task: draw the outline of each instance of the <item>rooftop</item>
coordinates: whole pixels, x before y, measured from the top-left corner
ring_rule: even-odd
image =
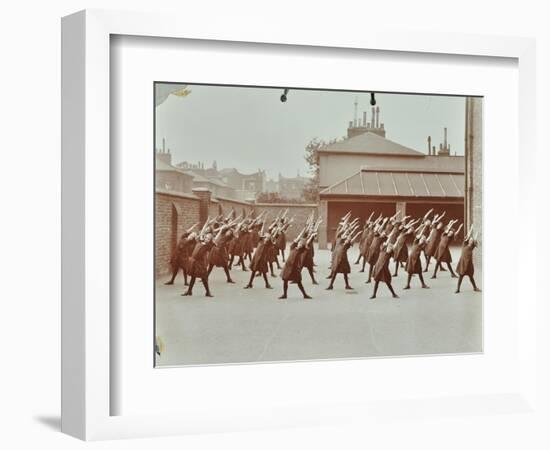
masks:
[[[407,156],[426,157],[424,153],[409,148],[385,138],[371,132],[367,132],[359,135],[326,145],[319,149],[319,152],[353,153],[372,154],[394,155]]]
[[[328,187],[320,192],[320,195],[344,195],[406,197],[435,197],[460,198],[464,197],[464,172],[460,172],[413,169],[406,170],[375,168],[368,169],[362,168],[360,171],[345,179]]]

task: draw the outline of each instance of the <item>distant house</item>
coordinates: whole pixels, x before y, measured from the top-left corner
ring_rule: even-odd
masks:
[[[309,178],[300,176],[299,174],[295,177],[285,177],[279,174],[278,181],[278,190],[280,197],[288,199],[299,199],[303,198],[303,194],[304,188],[309,181]]]
[[[211,192],[213,197],[219,198],[236,199],[235,190],[230,186],[229,186],[221,180],[216,178],[208,178],[202,175],[194,170],[188,170],[183,172],[185,173],[193,178],[193,183],[192,181],[193,188],[207,188]]]
[[[261,170],[248,174],[244,174],[233,168],[226,168],[219,171],[219,175],[224,182],[236,190],[241,190],[256,194],[264,191],[265,176],[265,172]]]
[[[156,189],[178,192],[191,193],[193,185],[193,177],[181,170],[165,162],[167,160],[157,157],[155,168],[155,185]]]

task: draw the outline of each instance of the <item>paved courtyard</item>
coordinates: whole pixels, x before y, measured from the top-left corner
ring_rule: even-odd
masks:
[[[405,291],[406,275],[402,268],[398,277],[393,278],[393,285],[400,299],[393,299],[386,286],[381,283],[376,300],[369,300],[373,287],[366,284],[366,273],[358,273],[360,266],[353,265],[358,251],[356,246],[348,252],[352,268],[350,283],[354,290],[346,292],[341,274],[337,277],[333,291],[326,291],[330,251],[317,249],[315,259],[319,286],[313,286],[306,270],[302,274],[306,291],[312,296],[313,300],[303,300],[296,285],[289,285],[288,300],[277,300],[282,290],[282,279],[269,277],[273,290],[264,289],[263,278],[256,278],[253,289],[243,290],[250,274],[234,267],[231,274],[236,284],[226,284],[223,269],[215,268],[210,278],[211,290],[215,298],[205,298],[202,283],[197,282],[192,297],[184,297],[180,295],[185,289],[181,272],[173,286],[165,286],[166,277],[156,281],[156,333],[164,341],[165,349],[156,364],[163,366],[337,358],[344,358],[475,352],[482,351],[482,293],[474,293],[468,279],[464,280],[461,294],[454,294],[456,282],[448,272],[439,273],[436,280],[429,279],[431,273],[424,278],[431,289],[421,289],[417,278],[413,277],[411,290]],[[476,272],[476,280],[482,289],[481,273]],[[458,248],[452,253],[455,264],[458,259]]]

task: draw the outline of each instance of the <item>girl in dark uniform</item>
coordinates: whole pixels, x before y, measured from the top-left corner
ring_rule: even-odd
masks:
[[[307,235],[303,238],[307,240],[306,251],[303,252],[302,261],[302,267],[307,269],[311,278],[313,285],[318,285],[318,283],[315,279],[314,274],[314,246],[312,242],[317,233],[312,231]]]
[[[279,227],[279,231],[276,238],[276,247],[278,250],[278,254],[280,253],[282,257],[282,261],[285,262],[286,239],[285,231],[289,228],[291,221],[287,222],[281,217]]]
[[[414,232],[414,228],[413,228],[417,221],[410,221],[409,223],[400,226],[399,234],[395,242],[394,249],[393,257],[395,262],[395,270],[393,275],[395,278],[398,274],[399,265],[406,263],[408,259],[408,250],[407,241]]]
[[[441,220],[445,215],[445,211],[443,214],[435,216],[433,221],[429,227],[430,230],[426,240],[426,247],[424,251],[426,262],[426,266],[424,270],[427,273],[431,259],[435,254],[438,248],[440,242],[441,236],[444,230]]]
[[[217,245],[212,248],[209,254],[208,261],[209,264],[208,269],[208,275],[209,277],[214,267],[222,267],[226,275],[227,283],[235,283],[231,278],[228,261],[229,260],[228,251],[228,247],[230,243],[233,239],[233,232],[229,229],[224,232],[218,241]]]
[[[212,238],[212,234],[208,232],[205,236],[203,241],[196,244],[190,257],[189,258],[188,268],[191,279],[187,291],[181,295],[184,296],[191,296],[194,285],[197,277],[201,279],[206,291],[206,297],[213,297],[210,291],[208,281],[208,272],[207,268],[208,258],[208,254],[215,245]],[[218,239],[224,227],[222,227],[218,233],[217,239]]]
[[[248,289],[253,287],[253,281],[257,273],[261,273],[264,279],[266,289],[273,289],[269,283],[267,276],[270,253],[274,247],[272,240],[271,234],[268,233],[264,235],[259,234],[260,239],[256,248],[250,265],[251,275],[248,284],[243,288]]]
[[[381,247],[378,257],[373,270],[373,277],[375,281],[373,293],[370,299],[375,299],[380,281],[385,283],[392,294],[392,298],[399,298],[395,292],[391,284],[392,278],[389,268],[389,263],[393,253],[393,245],[387,240]]]
[[[354,264],[359,264],[361,259],[365,260],[366,249],[368,249],[368,243],[367,243],[371,228],[372,222],[371,220],[374,213],[375,212],[371,212],[371,214],[365,223],[363,230],[359,243],[359,252],[356,260]]]
[[[351,270],[348,258],[347,252],[357,237],[361,234],[361,230],[354,234],[358,226],[354,225],[352,228],[348,228],[342,235],[337,242],[333,255],[334,255],[331,267],[330,281],[329,286],[325,289],[332,290],[335,279],[338,273],[342,273],[345,281],[345,289],[349,290],[353,289],[349,283],[348,275]]]
[[[233,239],[230,242],[228,249],[230,255],[229,268],[230,271],[232,267],[235,259],[237,256],[237,265],[241,264],[242,271],[247,271],[247,270],[244,264],[243,254],[244,248],[243,249],[244,242],[244,238],[242,228],[242,224],[238,224],[236,230],[235,230]]]
[[[368,279],[366,282],[367,284],[371,282],[374,266],[377,262],[380,251],[381,245],[386,239],[386,235],[384,230],[386,226],[387,217],[382,222],[379,226],[375,228],[372,241],[368,251],[368,256],[367,261],[369,265],[369,272]]]
[[[473,226],[470,229],[468,234],[463,243],[461,256],[457,265],[456,269],[459,276],[457,287],[455,293],[459,293],[462,281],[465,276],[468,276],[475,292],[480,292],[475,282],[474,278],[473,251],[478,246],[477,235],[472,238]]]
[[[438,269],[442,267],[442,263],[446,264],[452,278],[457,278],[457,277],[453,270],[451,265],[452,259],[450,251],[449,246],[451,242],[461,230],[462,224],[459,227],[455,232],[452,228],[457,221],[458,220],[451,220],[444,231],[441,236],[439,245],[437,250],[434,256],[437,262],[435,267],[434,272],[431,278],[435,280],[437,273]]]
[[[404,289],[406,290],[410,289],[410,285],[411,281],[413,275],[418,275],[421,282],[422,288],[429,288],[425,283],[423,278],[421,262],[420,256],[426,245],[426,238],[423,232],[425,230],[421,229],[419,233],[416,236],[411,246],[406,265],[405,269],[408,274],[406,287],[405,285]]]
[[[293,242],[290,247],[290,252],[287,258],[280,277],[283,279],[283,293],[278,299],[286,299],[287,297],[288,286],[289,282],[295,282],[302,293],[304,299],[311,299],[311,297],[306,293],[301,281],[301,269],[302,255],[306,250],[306,240],[301,239],[301,233]]]
[[[199,224],[195,224],[183,233],[172,255],[170,262],[172,270],[172,276],[170,280],[164,284],[169,285],[173,285],[180,267],[184,276],[184,285],[188,286],[187,275],[187,265],[188,259],[196,243],[196,234],[191,231]]]

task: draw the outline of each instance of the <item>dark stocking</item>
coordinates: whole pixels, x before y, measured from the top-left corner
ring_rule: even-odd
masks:
[[[464,276],[465,275],[459,275],[458,281],[457,283],[457,287],[455,293],[459,293],[460,291],[461,286]]]
[[[311,299],[311,297],[306,293],[302,283],[301,281],[298,281],[297,284],[302,294],[304,299]]]
[[[353,288],[349,285],[348,274],[346,273],[342,274],[344,275],[345,285],[345,289],[351,289]]]
[[[278,298],[281,299],[285,299],[287,298],[288,284],[288,280],[283,280],[283,295]]]
[[[370,298],[372,299],[376,298],[376,296],[379,284],[379,281],[375,281],[373,294],[372,295]]]

